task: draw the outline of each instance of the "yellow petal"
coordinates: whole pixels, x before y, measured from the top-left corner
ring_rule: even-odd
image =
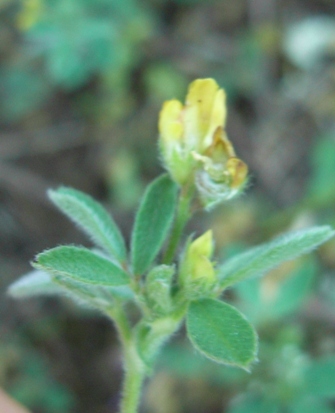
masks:
[[[211,262],[207,257],[203,256],[197,256],[197,259],[191,264],[194,264],[192,270],[191,276],[193,281],[199,279],[203,279],[209,282],[211,282],[215,280],[215,273],[213,265]]]
[[[212,142],[205,152],[205,155],[211,158],[214,163],[223,162],[232,157],[235,157],[235,152],[233,146],[227,137],[221,126],[220,126],[215,129],[212,139]]]
[[[230,175],[231,179],[230,187],[233,188],[238,188],[242,185],[243,185],[246,179],[248,171],[248,167],[247,166],[243,161],[238,158],[229,158],[226,165],[226,169],[227,169]]]
[[[218,89],[217,83],[213,79],[207,78],[209,79],[198,79],[191,83],[186,100],[186,104],[184,117],[185,127],[185,134],[187,137],[188,141],[191,141],[195,149],[202,145],[202,141],[207,134],[209,129],[212,113],[214,103]],[[217,107],[216,112],[219,111]]]
[[[159,130],[161,138],[165,141],[171,141],[180,140],[183,134],[183,126],[181,117],[183,108],[182,104],[177,100],[171,100],[165,102],[160,113],[159,120]]]
[[[196,257],[197,256],[202,256],[210,258],[212,254],[213,250],[213,237],[212,230],[209,230],[195,240],[190,244],[188,254],[189,258]]]
[[[218,129],[223,129],[226,123],[227,112],[226,105],[226,95],[223,89],[219,89],[216,93],[215,96],[209,122],[209,127],[206,136],[203,141],[203,145],[202,149],[206,149],[212,142],[213,136]]]

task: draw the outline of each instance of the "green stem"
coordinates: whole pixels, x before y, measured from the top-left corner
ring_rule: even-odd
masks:
[[[119,335],[120,340],[124,348],[128,346],[131,341],[132,337],[131,328],[127,317],[125,313],[124,309],[121,304],[115,303],[112,308],[107,311],[107,315],[111,317],[115,324],[115,326]]]
[[[135,346],[131,345],[125,349],[125,374],[123,386],[123,391],[121,404],[120,413],[137,413],[140,400],[142,386],[145,376],[145,367],[143,362],[140,358],[136,350]]]
[[[172,335],[178,328],[182,320],[182,316],[179,314],[175,316],[169,316],[147,323],[144,321],[138,325],[138,334],[140,338],[141,353],[145,357],[145,361],[152,366],[162,346]]]
[[[125,372],[121,404],[120,413],[137,413],[140,399],[143,382],[146,376],[147,368],[137,349],[137,343],[135,330],[131,328],[127,317],[121,303],[115,305],[106,312],[114,321],[123,347]],[[168,246],[162,263],[169,264],[172,262],[184,228],[191,215],[190,207],[194,192],[194,188],[184,187],[180,193],[177,213]],[[144,344],[145,352],[150,358],[155,356],[162,343],[179,327],[181,316],[174,320],[173,318],[153,323],[149,340]]]
[[[122,397],[120,411],[120,413],[137,413],[140,400],[142,384],[146,375],[146,371],[144,363],[138,354],[135,343],[134,335],[125,312],[121,304],[116,304],[106,312],[114,321],[123,348],[124,358],[124,377]]]
[[[184,229],[187,223],[191,216],[190,207],[194,191],[194,187],[190,188],[183,188],[180,193],[179,200],[176,217],[171,233],[170,239],[162,261],[163,263],[168,265],[172,263],[177,248]]]

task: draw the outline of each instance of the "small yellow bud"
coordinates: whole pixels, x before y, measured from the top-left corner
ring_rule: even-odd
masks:
[[[188,249],[187,256],[191,259],[193,258],[191,257],[203,256],[207,258],[211,258],[213,251],[213,235],[212,230],[209,230],[206,232],[191,243]]]
[[[196,281],[197,280],[202,280],[210,284],[216,279],[213,265],[209,259],[207,257],[198,255],[194,261],[194,265],[192,267],[192,271],[191,276],[192,282]]]
[[[213,231],[209,230],[188,245],[186,249],[180,269],[179,281],[186,291],[188,295],[193,296],[199,295],[200,296],[211,291],[217,280],[213,264],[210,259],[212,255],[214,246],[212,232]]]

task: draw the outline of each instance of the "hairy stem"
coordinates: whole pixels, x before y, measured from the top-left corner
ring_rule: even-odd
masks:
[[[114,321],[122,345],[124,358],[124,376],[122,396],[120,409],[120,413],[137,413],[140,400],[142,386],[146,373],[145,365],[136,348],[136,341],[128,319],[124,310],[121,304],[115,303],[115,305],[106,312]]]
[[[166,250],[163,259],[163,263],[168,265],[172,263],[181,237],[184,229],[187,223],[191,216],[190,206],[193,196],[194,188],[189,188],[185,187],[187,188],[183,188],[180,194],[176,217],[174,223],[171,233],[170,239]]]
[[[123,307],[120,303],[115,303],[115,305],[107,311],[107,315],[111,317],[114,322],[116,328],[122,345],[125,349],[131,341],[132,337],[131,327]]]
[[[122,397],[120,409],[120,413],[137,413],[140,400],[143,382],[147,373],[147,367],[138,350],[138,335],[136,338],[136,331],[130,325],[122,305],[117,303],[106,312],[114,321],[122,344],[124,356],[124,369],[125,373],[124,377]],[[194,188],[184,187],[180,193],[178,206],[175,220],[167,249],[162,263],[168,264],[172,263],[177,248],[185,226],[191,216],[190,207],[193,198]],[[181,317],[173,318],[174,317],[154,322],[149,329],[149,337],[143,337],[142,348],[146,360],[154,359],[163,343],[179,326]]]
[[[145,376],[145,366],[143,362],[140,358],[136,350],[135,346],[131,345],[124,350],[125,375],[123,385],[123,390],[121,404],[120,413],[137,413],[141,394],[142,386]]]

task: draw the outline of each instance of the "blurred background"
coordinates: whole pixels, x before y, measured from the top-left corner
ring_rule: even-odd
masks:
[[[329,0],[0,0],[0,386],[35,413],[112,413],[117,411],[122,372],[121,357],[115,334],[108,321],[99,315],[79,309],[65,299],[38,298],[15,302],[5,295],[7,286],[30,269],[29,261],[41,250],[64,243],[90,244],[46,199],[45,189],[63,184],[85,191],[104,203],[129,239],[135,209],[145,185],[162,171],[157,151],[157,117],[163,101],[172,98],[184,99],[188,83],[198,77],[213,77],[227,91],[229,110],[227,131],[240,158],[249,164],[251,179],[246,194],[209,214],[197,214],[190,227],[199,232],[212,224],[215,230],[218,256],[224,258],[285,231],[315,224],[335,224],[335,1]],[[214,364],[195,354],[180,331],[162,354],[153,380],[146,385],[142,413],[335,413],[335,241],[330,241],[311,256],[283,265],[264,279],[241,283],[225,297],[246,313],[260,333],[260,354],[251,374]]]

